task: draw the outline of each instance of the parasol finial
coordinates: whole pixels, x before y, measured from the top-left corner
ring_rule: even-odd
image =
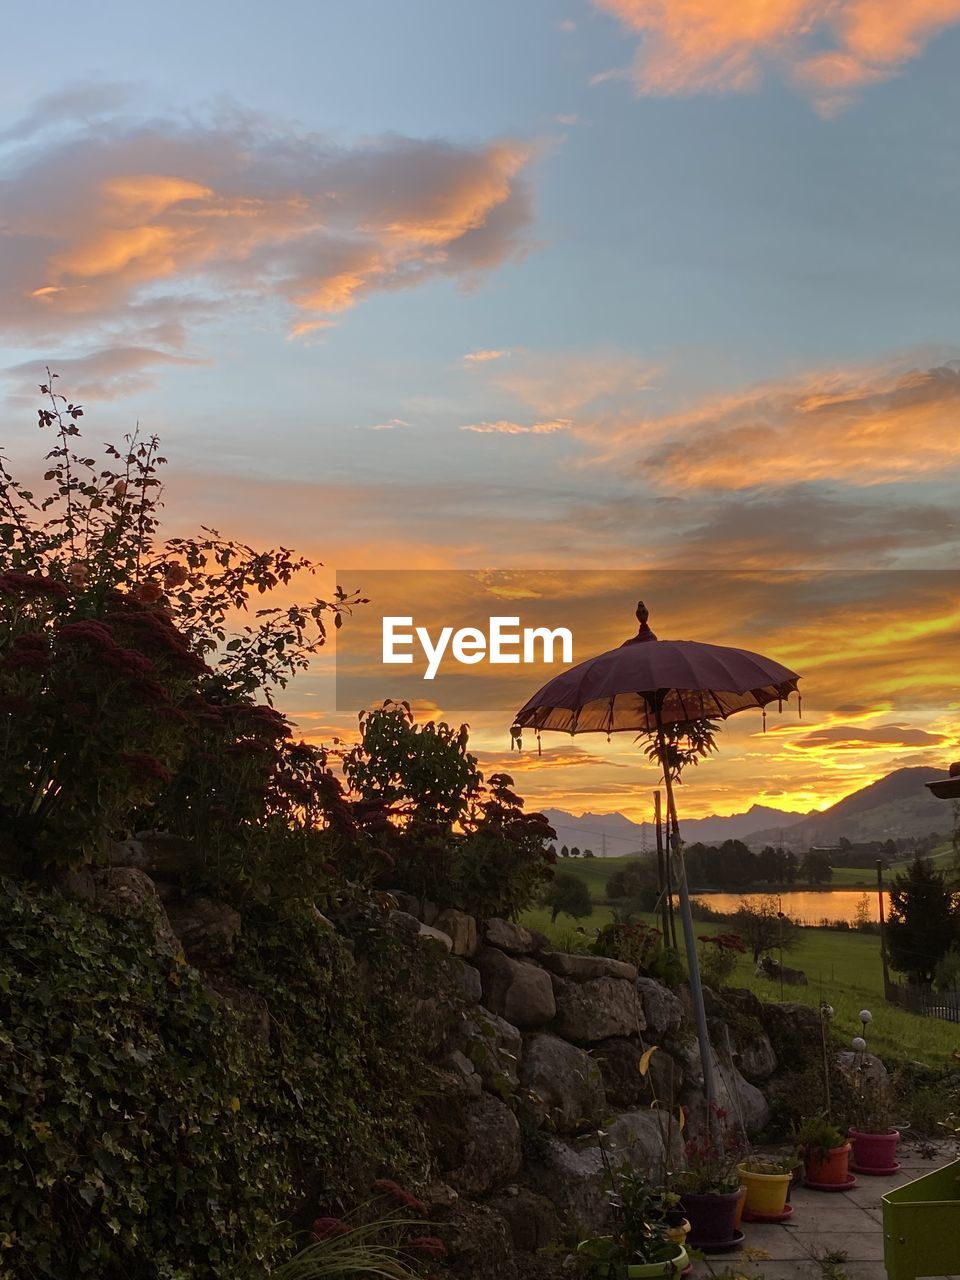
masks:
[[[654,640],[657,638],[648,625],[649,611],[644,603],[641,599],[637,604],[636,615],[639,624],[639,628],[637,634],[632,640],[626,643],[632,643],[636,641]]]

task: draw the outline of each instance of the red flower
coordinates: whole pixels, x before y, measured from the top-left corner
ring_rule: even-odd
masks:
[[[319,1217],[311,1224],[311,1237],[316,1242],[335,1238],[350,1234],[351,1230],[350,1226],[341,1219],[330,1217]]]
[[[446,1257],[447,1249],[443,1241],[437,1237],[421,1236],[413,1239],[408,1242],[407,1248],[412,1251],[418,1252],[435,1259],[440,1259]]]
[[[427,1209],[425,1204],[410,1193],[405,1190],[395,1181],[387,1179],[378,1179],[372,1185],[372,1190],[390,1197],[403,1207],[411,1209],[419,1213],[426,1213]]]
[[[169,782],[172,776],[163,764],[155,757],[142,753],[121,753],[120,758],[128,767],[131,772],[139,776],[140,780],[152,779],[165,783]]]

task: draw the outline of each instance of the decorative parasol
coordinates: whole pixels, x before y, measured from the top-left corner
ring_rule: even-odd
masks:
[[[665,727],[728,716],[750,708],[764,708],[775,701],[780,708],[792,692],[798,692],[798,675],[777,662],[750,651],[692,641],[659,641],[648,625],[649,612],[641,600],[635,612],[640,626],[636,635],[617,648],[590,659],[556,676],[526,703],[515,718],[515,729],[553,730],[570,733],[630,731],[655,735],[656,754],[663,770],[684,937],[708,1108],[715,1102],[714,1073],[687,881],[683,858]]]

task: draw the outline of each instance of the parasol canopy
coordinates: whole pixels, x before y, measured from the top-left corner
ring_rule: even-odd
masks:
[[[798,689],[799,675],[778,663],[751,651],[692,641],[658,641],[648,624],[648,611],[641,600],[635,612],[640,626],[636,635],[617,648],[575,666],[551,680],[523,706],[513,721],[515,741],[522,727],[571,733],[637,731],[655,735],[656,753],[662,768],[671,828],[670,843],[677,867],[680,907],[707,1104],[708,1130],[715,1101],[714,1064],[699,968],[695,931],[683,858],[665,727],[723,717],[754,707],[762,709],[775,700],[779,705]]]
[[[725,718],[737,712],[775,702],[779,705],[798,689],[798,675],[774,660],[746,650],[687,640],[659,641],[647,623],[648,612],[641,601],[636,612],[640,625],[637,635],[618,647],[583,662],[553,678],[522,707],[515,719],[516,726],[571,733],[631,731],[654,732],[658,726],[703,719]]]

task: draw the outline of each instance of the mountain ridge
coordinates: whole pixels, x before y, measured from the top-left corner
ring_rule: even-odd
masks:
[[[951,807],[932,796],[923,784],[946,776],[946,771],[926,766],[902,767],[852,792],[824,810],[790,811],[755,803],[742,813],[684,820],[681,816],[681,829],[686,842],[720,843],[727,839],[739,839],[753,848],[779,844],[796,849],[815,844],[834,844],[842,837],[857,841],[925,835],[931,831],[948,833],[952,825]],[[626,855],[655,847],[653,822],[637,823],[618,811],[608,815],[585,812],[578,816],[561,809],[545,809],[545,815],[557,831],[557,845],[590,849],[598,856]]]

